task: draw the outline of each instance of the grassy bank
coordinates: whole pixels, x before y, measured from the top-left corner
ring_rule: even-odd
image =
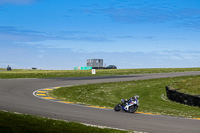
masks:
[[[196,71],[200,71],[200,68],[154,68],[150,69],[118,69],[100,70],[96,70],[96,75],[92,75],[91,70],[32,70],[18,69],[14,69],[11,71],[5,71],[5,69],[1,69],[0,74],[0,79],[20,78],[45,78],[64,77],[78,77],[97,76],[101,76],[118,75],[122,75],[135,74],[139,74],[158,73],[164,73],[177,72]]]
[[[10,113],[8,112],[4,112],[0,111],[0,132],[2,133],[6,132],[6,133],[10,132],[9,133],[15,132],[13,133],[53,133],[80,133],[78,132],[85,133],[128,133],[128,131],[123,131],[105,128],[105,129],[95,127],[87,126],[73,122],[68,122],[59,120],[55,120],[46,118],[39,117],[27,115]]]
[[[196,78],[191,78],[186,80],[182,80],[178,82],[173,84],[172,86],[173,88],[177,88],[179,92],[186,93],[192,95],[200,95],[200,77]]]
[[[119,103],[121,98],[129,98],[136,94],[140,96],[140,106],[138,111],[164,115],[177,116],[193,118],[200,118],[200,107],[194,107],[188,106],[173,102],[167,99],[166,94],[165,86],[173,83],[174,82],[178,82],[184,80],[188,80],[192,78],[200,78],[200,76],[190,76],[186,77],[166,78],[146,80],[132,81],[125,82],[109,83],[93,84],[87,85],[83,85],[68,87],[63,87],[50,92],[50,95],[58,99],[63,99],[61,100],[69,101],[91,105],[95,105],[108,107],[112,108],[118,103]]]

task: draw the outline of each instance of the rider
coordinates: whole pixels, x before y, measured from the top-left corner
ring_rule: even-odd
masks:
[[[134,100],[138,100],[139,102],[139,97],[140,96],[136,95],[135,96],[131,98]]]
[[[135,97],[131,97],[128,101],[126,98],[125,102],[138,101],[139,103],[139,96],[137,95],[133,96]]]
[[[126,104],[125,109],[128,110],[130,105],[131,106],[132,106],[132,102],[133,102],[137,101],[136,102],[139,107],[139,96],[137,95],[133,96],[135,97],[131,97],[128,101],[127,99],[125,100]]]

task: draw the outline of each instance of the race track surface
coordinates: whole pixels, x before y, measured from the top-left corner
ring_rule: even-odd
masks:
[[[200,72],[187,72],[183,73],[173,73],[151,74],[139,74],[135,75],[115,76],[91,77],[67,78],[59,78],[37,79],[0,79],[0,110],[4,110],[8,111],[17,112],[34,115],[53,118],[66,120],[84,123],[96,125],[106,126],[116,128],[125,129],[144,132],[157,133],[176,133],[200,133],[200,120],[196,120],[183,118],[156,115],[138,114],[133,114],[121,112],[115,112],[114,110],[93,108],[77,105],[54,102],[38,98],[33,95],[34,91],[39,89],[51,87],[75,85],[95,83],[125,81],[140,80],[156,78],[175,77],[179,76],[196,75],[200,75]]]

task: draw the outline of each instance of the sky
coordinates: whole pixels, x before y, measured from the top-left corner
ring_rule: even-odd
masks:
[[[0,68],[6,68],[9,64],[12,68],[27,69],[34,67],[40,69],[71,70],[75,67],[80,66],[86,66],[87,59],[104,59],[104,66],[115,65],[120,69],[145,68],[172,68],[195,67],[200,67],[200,0],[166,0],[168,1],[158,0],[93,0],[0,0]]]

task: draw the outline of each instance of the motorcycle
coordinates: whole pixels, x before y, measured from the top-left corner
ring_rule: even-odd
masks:
[[[120,111],[121,109],[125,111],[130,113],[134,113],[137,109],[139,106],[139,102],[138,98],[133,98],[135,99],[129,99],[128,101],[123,99],[121,99],[121,103],[117,104],[114,109],[116,111]]]

